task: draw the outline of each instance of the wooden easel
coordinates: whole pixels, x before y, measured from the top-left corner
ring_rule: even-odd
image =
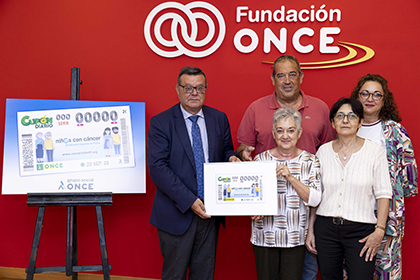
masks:
[[[107,253],[102,212],[102,205],[112,205],[112,193],[28,193],[28,198],[27,205],[39,207],[28,268],[26,270],[27,276],[26,280],[32,280],[35,273],[58,272],[64,272],[74,280],[78,280],[78,272],[87,271],[103,271],[104,279],[110,280],[110,272],[111,267],[108,262],[108,257]],[[39,244],[45,209],[46,206],[67,206],[67,235],[66,266],[54,267],[35,267]],[[96,206],[96,212],[101,253],[102,265],[97,265],[79,266],[77,259],[77,213],[76,206]],[[71,70],[70,100],[79,100],[80,96],[79,92],[82,81],[80,81],[80,68],[73,67]]]
[[[28,198],[27,205],[39,207],[28,268],[26,270],[27,276],[26,280],[32,280],[35,273],[58,272],[65,272],[67,276],[72,276],[73,280],[78,280],[78,272],[87,271],[103,271],[104,279],[110,280],[110,272],[111,267],[108,262],[108,257],[107,253],[102,210],[102,205],[112,205],[112,193],[27,193]],[[67,235],[66,258],[66,266],[52,267],[35,267],[39,244],[45,209],[48,206],[67,206]],[[97,219],[102,265],[93,265],[79,266],[77,259],[77,215],[76,206],[95,206]]]

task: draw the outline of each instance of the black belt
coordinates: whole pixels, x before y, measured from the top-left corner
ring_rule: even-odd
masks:
[[[341,217],[324,217],[326,216],[322,217],[325,218],[331,221],[332,221],[333,224],[337,225],[354,224],[360,224],[357,222],[355,222],[347,220]]]

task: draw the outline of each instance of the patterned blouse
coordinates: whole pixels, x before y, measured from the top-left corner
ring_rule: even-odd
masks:
[[[309,207],[299,196],[291,184],[282,177],[277,177],[278,203],[278,216],[266,216],[262,219],[252,221],[252,228],[251,243],[258,246],[271,247],[295,247],[304,244],[306,238],[309,215]],[[276,161],[277,165],[281,163],[287,166],[291,174],[301,182],[311,188],[311,193],[315,191],[317,194],[321,194],[320,168],[320,163],[316,156],[305,151],[295,158],[288,160],[280,160],[272,156],[268,150],[255,157],[254,161]],[[321,196],[319,195],[318,204]]]
[[[387,225],[386,235],[398,236],[399,234],[404,235],[405,213],[404,198],[416,196],[418,193],[418,176],[417,165],[414,157],[414,153],[411,141],[406,130],[401,124],[391,120],[382,123],[382,126],[386,141],[386,147],[389,171],[390,173],[391,184],[393,187],[393,195],[391,200],[390,209]]]

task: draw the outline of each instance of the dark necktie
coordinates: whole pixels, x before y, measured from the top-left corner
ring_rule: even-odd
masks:
[[[200,116],[194,115],[189,117],[189,118],[192,122],[192,134],[193,150],[197,176],[196,174],[197,184],[197,195],[198,195],[200,199],[204,200],[203,179],[203,165],[205,161],[203,148],[201,136],[200,129],[197,123],[198,117]]]

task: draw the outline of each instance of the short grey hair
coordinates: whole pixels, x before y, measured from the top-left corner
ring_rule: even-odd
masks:
[[[300,130],[301,126],[302,120],[301,114],[296,110],[291,108],[284,107],[275,111],[273,118],[273,128],[275,131],[275,126],[278,121],[282,119],[285,119],[290,118],[294,120],[296,124],[298,130]]]

